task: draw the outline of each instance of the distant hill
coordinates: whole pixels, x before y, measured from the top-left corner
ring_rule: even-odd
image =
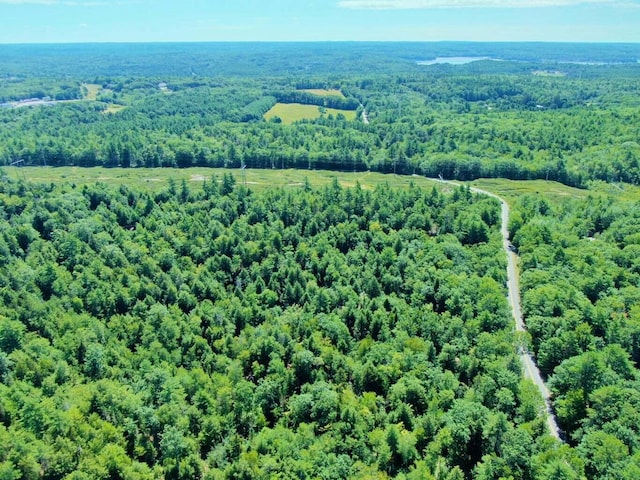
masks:
[[[272,75],[302,75],[332,73],[414,72],[422,68],[416,62],[451,56],[488,57],[509,61],[502,65],[493,65],[493,69],[515,68],[510,62],[547,63],[568,62],[606,64],[637,64],[640,57],[640,44],[533,43],[434,42],[358,42],[248,43],[152,43],[130,44],[34,44],[0,45],[0,76],[21,75],[51,76],[56,77],[81,73],[86,76],[106,75],[119,76],[156,76],[160,75],[181,76]]]

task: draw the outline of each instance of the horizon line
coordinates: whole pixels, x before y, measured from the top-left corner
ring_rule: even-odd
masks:
[[[590,45],[594,44],[603,45],[640,45],[640,41],[609,40],[605,41],[592,41],[578,40],[574,41],[564,40],[348,40],[343,40],[163,40],[127,41],[85,41],[53,42],[0,42],[0,46],[54,45],[113,45],[142,44],[227,44],[308,44],[331,43],[345,43],[364,44],[368,43],[391,44],[409,43],[414,44],[458,43],[475,44],[564,44],[568,45],[575,44]]]

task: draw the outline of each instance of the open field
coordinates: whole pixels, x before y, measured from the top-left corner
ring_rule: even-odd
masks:
[[[100,182],[119,185],[124,184],[153,191],[161,190],[167,187],[170,177],[179,183],[184,179],[195,189],[205,180],[209,180],[214,176],[220,179],[224,173],[232,173],[239,184],[243,182],[240,169],[193,168],[185,169],[161,168],[132,168],[128,169],[95,167],[91,168],[73,167],[1,167],[5,174],[14,179],[25,179],[30,182],[41,183],[73,184],[80,186]],[[335,177],[343,187],[354,187],[358,181],[363,189],[371,189],[386,183],[393,187],[406,188],[412,183],[421,187],[432,188],[434,182],[418,176],[415,177],[367,172],[339,172],[319,170],[294,170],[246,169],[247,188],[258,191],[274,187],[291,188],[301,188],[306,178],[315,189],[331,183]]]
[[[595,181],[590,183],[589,189],[580,189],[567,186],[556,182],[540,180],[518,181],[503,179],[479,179],[469,184],[494,193],[501,196],[509,202],[524,194],[540,194],[552,199],[575,198],[584,198],[588,196],[610,196],[622,201],[636,202],[640,200],[640,187],[631,184],[619,183],[613,184],[600,181]]]
[[[301,90],[315,95],[322,96],[331,96],[343,98],[346,98],[343,93],[339,90],[335,89],[305,89]]]
[[[101,89],[101,85],[95,84],[83,84],[83,85],[87,90],[87,94],[85,98],[86,100],[90,100],[94,101],[97,99],[97,95],[98,93]]]
[[[601,181],[591,182],[589,191],[597,194],[601,194],[615,197],[616,199],[626,201],[636,202],[640,201],[640,187],[635,185],[619,183],[608,183]]]
[[[231,173],[240,185],[243,181],[240,169],[192,168],[185,169],[169,168],[132,168],[128,169],[95,167],[91,168],[73,167],[0,167],[4,174],[15,179],[25,179],[30,182],[45,183],[74,184],[78,186],[100,182],[119,185],[124,184],[153,191],[161,190],[167,186],[170,178],[178,182],[185,180],[194,187],[214,177],[220,179],[224,173]],[[422,188],[430,188],[441,183],[418,175],[408,176],[370,172],[341,172],[321,170],[269,169],[245,169],[247,187],[258,192],[272,187],[293,188],[301,188],[306,178],[314,189],[330,184],[335,177],[343,187],[354,187],[358,181],[363,189],[372,189],[379,185],[387,184],[392,187],[408,188],[411,183]],[[528,181],[516,181],[500,179],[479,179],[469,184],[494,193],[510,201],[523,194],[539,194],[558,199],[567,198],[583,198],[589,195],[613,195],[625,200],[640,200],[640,188],[627,185],[616,187],[606,184],[591,190],[576,189],[555,182],[538,180]],[[441,185],[443,189],[450,190],[450,185]]]
[[[347,120],[352,121],[356,119],[356,111],[341,110],[329,108],[324,108],[326,113],[321,113],[320,107],[313,105],[306,105],[295,103],[290,104],[276,103],[264,116],[265,120],[270,120],[275,117],[279,117],[284,124],[290,124],[294,122],[306,119],[311,120],[318,118],[322,116],[343,114]]]
[[[167,186],[170,178],[178,182],[185,180],[194,187],[214,176],[220,179],[224,173],[232,173],[239,184],[243,182],[241,172],[237,169],[195,168],[184,169],[170,168],[111,168],[95,167],[91,168],[75,167],[19,167],[0,167],[1,172],[13,179],[25,179],[30,182],[41,183],[74,184],[78,186],[100,182],[119,185],[125,184],[137,188],[153,191],[161,190]],[[372,189],[379,185],[387,184],[392,187],[407,188],[411,183],[422,188],[432,188],[435,184],[446,190],[450,190],[452,185],[441,185],[439,181],[430,180],[418,175],[408,176],[370,172],[341,172],[321,170],[269,169],[246,169],[247,187],[256,191],[260,191],[275,187],[290,188],[300,188],[307,178],[312,187],[317,188],[327,185],[337,178],[342,187],[354,187],[358,181],[363,189]],[[536,194],[543,195],[551,199],[584,198],[590,195],[603,195],[612,196],[624,201],[640,201],[640,188],[628,184],[614,185],[602,183],[594,184],[590,190],[578,189],[555,182],[539,180],[517,181],[502,179],[479,179],[468,184],[494,193],[504,198],[510,203],[523,194]]]

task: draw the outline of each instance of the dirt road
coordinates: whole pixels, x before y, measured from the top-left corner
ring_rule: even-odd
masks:
[[[522,319],[518,271],[516,266],[518,258],[509,239],[508,225],[509,219],[509,207],[504,199],[493,193],[470,186],[472,192],[486,195],[498,199],[501,204],[501,232],[503,239],[503,248],[507,256],[508,262],[507,268],[508,278],[507,282],[509,303],[515,323],[516,331],[525,333],[526,327]],[[532,356],[528,351],[524,350],[519,352],[524,371],[525,378],[530,379],[538,388],[544,400],[549,431],[554,438],[561,439],[561,432],[557,424],[553,411],[549,391],[544,382]],[[461,185],[460,183],[443,180],[438,181],[457,186]]]

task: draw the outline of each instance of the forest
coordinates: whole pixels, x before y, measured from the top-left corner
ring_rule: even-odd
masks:
[[[0,479],[248,479],[261,478],[451,480],[640,479],[640,266],[638,51],[637,45],[441,44],[205,44],[0,46]],[[421,176],[468,181],[482,177],[539,181],[533,191],[510,196],[509,240],[517,253],[526,334],[515,332],[507,295],[500,201],[462,186],[426,181]],[[523,377],[519,353],[531,351],[550,389],[562,440],[550,436],[538,387]],[[334,114],[288,124],[262,117],[277,103],[356,111],[356,121]],[[79,182],[56,172],[70,166],[131,173],[131,180]],[[292,167],[306,172],[304,182],[257,187],[245,177]],[[343,181],[321,170],[386,173],[389,181],[370,184]],[[195,177],[133,179],[150,167],[165,167],[164,173],[200,166]],[[460,65],[420,64],[448,54],[496,58]],[[551,194],[553,182],[581,188]],[[39,170],[47,180],[30,181],[25,172]],[[20,104],[27,99],[46,99],[48,104]]]
[[[524,478],[548,478],[548,471],[576,456],[570,451],[550,447],[536,390],[521,379],[504,288],[505,263],[501,256],[498,203],[462,188],[453,191],[343,188],[336,182],[318,191],[306,185],[292,191],[271,190],[255,195],[227,174],[196,189],[171,183],[154,195],[100,184],[90,187],[31,185],[7,180],[1,185],[3,214],[0,321],[2,478],[351,478],[452,478],[490,478],[494,470]]]
[[[542,371],[548,375],[554,396],[558,418],[570,441],[587,452],[595,446],[609,452],[607,462],[593,454],[587,467],[592,473],[621,479],[618,469],[635,451],[638,438],[637,417],[640,405],[637,401],[638,379],[636,365],[640,359],[639,272],[637,267],[638,229],[640,214],[637,202],[620,203],[608,198],[590,196],[579,201],[565,201],[555,205],[528,196],[520,201],[519,214],[513,218],[514,242],[518,247],[521,255],[523,306],[532,346]]]

